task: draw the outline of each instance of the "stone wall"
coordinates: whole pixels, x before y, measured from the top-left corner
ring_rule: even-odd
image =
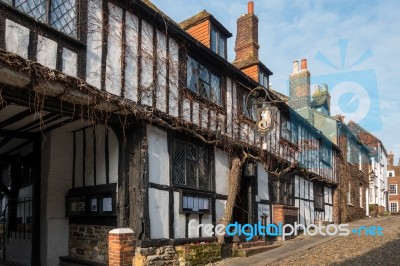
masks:
[[[108,232],[114,228],[110,226],[92,225],[87,225],[69,224],[69,241],[68,246],[69,256],[80,259],[102,263],[108,263]]]
[[[178,246],[167,246],[155,248],[156,247],[145,248],[137,247],[136,249],[134,261],[134,266],[151,265],[168,265],[177,266],[188,265],[192,266],[197,265],[203,265],[220,260],[221,260],[221,246],[217,243],[206,243],[202,244],[201,243],[197,244],[190,244]]]

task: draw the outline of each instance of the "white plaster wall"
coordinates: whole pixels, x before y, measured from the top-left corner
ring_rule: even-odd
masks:
[[[257,164],[258,170],[257,168],[258,176],[258,195],[260,198],[265,200],[269,200],[269,196],[268,179],[268,174],[265,170],[263,166],[263,164],[259,163]]]
[[[12,21],[7,19],[6,22],[5,38],[6,44],[6,50],[17,54],[26,59],[28,58],[29,33],[30,33],[29,29],[23,26]]]
[[[96,141],[95,145],[96,153],[96,183],[97,185],[106,184],[106,170],[105,149],[105,130],[106,130],[104,125],[98,125],[100,126],[96,126],[95,132],[96,136]]]
[[[166,111],[166,98],[167,92],[166,94],[167,76],[167,39],[165,33],[158,30],[156,31],[157,45],[157,70],[156,75],[157,79],[156,96],[156,100],[157,108],[161,111],[165,113]]]
[[[178,110],[179,106],[178,105],[179,93],[178,89],[179,77],[179,48],[178,44],[174,39],[170,38],[169,39],[169,59],[170,57],[169,64],[169,114],[176,117],[178,116]]]
[[[170,167],[169,163],[168,142],[167,132],[156,127],[148,126],[148,141],[149,163],[149,181],[155,183],[165,185],[170,185]],[[179,203],[179,199],[175,205]]]
[[[154,61],[153,40],[153,26],[145,20],[142,20],[141,39],[141,51],[142,55],[141,60],[141,100],[142,104],[150,106],[154,105],[153,104],[153,91],[154,87],[153,68]]]
[[[309,199],[309,181],[307,180],[305,180],[304,189],[304,193],[305,197],[303,198],[308,199]]]
[[[152,239],[163,238],[169,238],[169,208],[169,191],[163,191],[151,188],[149,188],[149,204],[150,226],[150,236]]]
[[[39,35],[38,34],[37,53],[37,62],[51,69],[55,69],[56,67],[57,53],[57,43],[54,41],[43,36]]]
[[[192,117],[192,122],[198,126],[199,126],[199,120],[200,122],[199,115],[199,107],[200,109],[199,103],[195,102],[193,102]]]
[[[310,218],[311,214],[310,216],[310,203],[307,201],[305,201],[305,219],[306,225],[309,225],[311,223]]]
[[[75,165],[75,186],[78,187],[82,187],[83,185],[83,137],[83,131],[79,131],[75,133],[76,142]]]
[[[264,204],[258,204],[258,220],[261,221],[262,221],[262,217],[260,216],[265,215],[269,216],[267,218],[267,223],[270,223],[271,212],[270,211],[270,205]]]
[[[329,188],[328,187],[324,187],[324,201],[325,203],[329,203]]]
[[[222,218],[223,218],[225,209],[226,200],[221,200],[217,199],[215,204],[216,212],[216,222],[219,223]]]
[[[232,136],[232,80],[229,78],[227,78],[227,84],[226,97],[227,115],[227,134],[228,136]]]
[[[109,175],[109,183],[117,183],[118,181],[118,172],[119,152],[119,143],[116,135],[112,129],[108,127],[109,143]]]
[[[42,197],[41,201],[47,202],[41,212],[45,214],[45,219],[41,220],[42,224],[42,241],[43,249],[42,253],[47,260],[43,265],[57,265],[59,261],[59,256],[64,256],[68,255],[68,218],[65,217],[65,196],[71,187],[72,182],[73,140],[73,135],[69,133],[58,133],[52,132],[50,136],[44,141],[49,142],[49,150],[42,150],[42,165],[44,160],[49,159],[48,165],[42,173]]]
[[[208,110],[206,106],[204,104],[201,109],[202,109],[201,112],[201,127],[204,128],[208,128]]]
[[[133,14],[129,12],[126,12],[126,26],[125,30],[126,40],[126,51],[125,82],[125,97],[136,102],[138,101],[138,39],[138,27],[139,23],[138,21],[138,17]]]
[[[294,181],[295,187],[295,192],[294,190],[295,197],[299,197],[299,177],[297,176],[295,176],[295,183]]]
[[[315,213],[313,212],[315,212],[314,207],[314,202],[310,202],[310,211],[311,219],[311,223],[314,223],[315,221],[315,216],[314,218]]]
[[[199,223],[199,215],[197,214],[191,214],[189,217],[189,223],[192,226],[188,227],[188,237],[190,238],[199,237],[199,231],[197,230]]]
[[[233,135],[236,136],[237,136],[238,132],[238,116],[237,118],[238,113],[238,109],[237,90],[237,84],[236,82],[232,82],[232,117]]]
[[[108,4],[109,14],[108,28],[109,26],[108,37],[106,67],[106,77],[105,82],[106,90],[111,93],[120,96],[121,94],[121,78],[122,72],[121,68],[122,48],[122,9],[109,2]]]
[[[102,87],[101,86],[101,68],[102,46],[102,29],[103,13],[101,7],[101,2],[93,0],[88,0],[88,20],[87,49],[86,74],[86,82],[98,88]]]
[[[73,52],[70,50],[66,48],[63,48],[62,57],[62,72],[68,75],[73,76],[77,76],[77,53]]]
[[[203,215],[202,218],[202,224],[208,225],[212,225],[212,215]],[[203,227],[202,230],[202,237],[212,237],[213,235],[212,231],[211,234],[206,234],[206,229],[205,231]]]
[[[304,179],[300,177],[299,179],[300,187],[300,198],[304,198],[305,196],[305,181]]]
[[[300,200],[299,211],[300,215],[299,216],[300,220],[299,218],[301,224],[305,224],[305,220],[304,213],[305,205],[304,200]]]
[[[174,200],[174,237],[177,238],[185,238],[185,227],[186,219],[185,214],[181,214],[179,213],[180,203],[180,197],[179,192],[173,192]]]
[[[84,132],[86,140],[86,146],[85,167],[85,186],[93,186],[94,184],[94,152],[93,154],[94,149],[94,145],[93,140],[94,142],[93,133],[93,129],[91,128],[87,128]]]
[[[217,194],[228,195],[229,187],[229,157],[227,153],[223,151],[217,149],[216,151],[215,149],[215,178],[216,192]]]
[[[214,110],[210,110],[210,118],[209,116],[210,124],[210,129],[211,131],[215,131],[216,129],[217,122],[216,119],[216,114]]]
[[[75,187],[83,187],[83,170],[85,174],[85,186],[89,186],[106,184],[106,161],[105,154],[106,130],[104,125],[97,125],[93,133],[93,128],[88,128],[75,132],[76,140],[75,169]],[[108,128],[109,169],[109,183],[118,183],[118,171],[119,149],[119,143],[114,131],[110,128]],[[83,154],[83,135],[85,135],[86,147],[86,155]],[[94,182],[94,167],[96,167],[96,185]],[[83,160],[85,160],[85,169],[83,169]],[[94,158],[94,151],[96,151],[96,158]],[[96,137],[94,141],[94,133]]]
[[[183,119],[188,122],[192,121],[190,119],[190,100],[186,99],[184,99],[182,105],[182,107]]]

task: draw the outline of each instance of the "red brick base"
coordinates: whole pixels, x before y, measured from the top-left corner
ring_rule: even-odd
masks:
[[[108,232],[108,255],[109,261],[108,265],[113,266],[131,266],[134,255],[134,246],[133,231],[128,228],[122,228],[118,229],[114,229]]]

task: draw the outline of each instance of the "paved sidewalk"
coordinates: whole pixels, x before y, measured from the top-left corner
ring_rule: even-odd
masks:
[[[226,265],[234,266],[247,265],[264,266],[270,263],[277,261],[281,259],[304,251],[328,242],[341,236],[325,236],[317,235],[315,236],[311,236],[299,241],[287,242],[282,246],[250,257],[244,258],[236,259]],[[363,225],[369,226],[370,225],[377,225],[381,221],[392,218],[389,215],[384,217],[372,218],[367,218],[355,221],[349,224],[349,229],[357,228]]]

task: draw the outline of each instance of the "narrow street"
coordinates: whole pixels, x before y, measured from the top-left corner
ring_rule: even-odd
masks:
[[[340,237],[316,247],[310,249],[306,251],[275,262],[267,265],[275,266],[282,265],[400,265],[400,216],[394,216],[372,225],[380,225],[383,229],[383,236],[364,236],[352,235],[345,237]]]
[[[381,226],[383,229],[383,236],[359,236],[352,233],[349,236],[328,238],[319,236],[313,237],[299,237],[303,240],[296,239],[288,241],[282,247],[275,249],[247,258],[239,258],[231,259],[216,265],[254,265],[283,266],[288,265],[292,266],[301,265],[400,265],[400,216],[390,216],[392,217],[369,218],[351,223],[350,228],[356,228],[362,225],[371,226]]]

